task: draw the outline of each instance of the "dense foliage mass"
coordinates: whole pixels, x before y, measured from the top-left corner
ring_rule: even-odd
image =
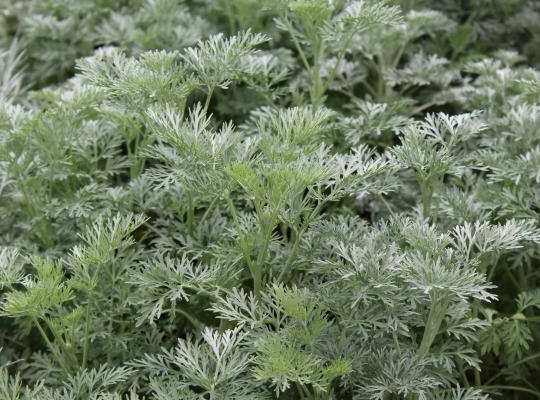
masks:
[[[533,0],[95,0],[3,0],[0,27],[0,400],[272,399],[479,400],[491,398],[540,399],[540,36],[540,2]]]

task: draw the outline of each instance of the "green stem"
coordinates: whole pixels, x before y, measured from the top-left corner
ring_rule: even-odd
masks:
[[[226,13],[229,25],[229,30],[231,35],[235,34],[237,31],[236,22],[234,17],[234,13],[230,5],[231,1],[226,1],[224,2],[225,6],[225,13]]]
[[[425,110],[426,109],[431,107],[437,104],[437,102],[436,101],[433,101],[426,103],[417,107],[412,110],[410,114],[413,116]]]
[[[192,235],[194,231],[194,209],[193,198],[191,192],[188,192],[187,197],[187,218],[186,222],[188,230],[191,236]]]
[[[472,309],[472,314],[473,318],[477,317],[480,310],[480,305],[481,307],[480,301],[477,297],[473,300]],[[484,257],[483,257],[480,262],[478,269],[482,274],[486,274],[486,269],[488,265],[488,259]],[[479,370],[475,369],[474,372],[474,380],[475,386],[480,386],[482,383],[481,375]]]
[[[307,72],[312,82],[312,87],[310,92],[311,96],[312,103],[318,102],[318,97],[315,93],[319,91],[317,82],[320,82],[320,77],[318,72],[310,65],[297,37],[294,31],[294,28],[290,22],[286,14],[283,19],[284,21],[292,41]]]
[[[278,281],[282,281],[288,272],[291,267],[294,258],[298,250],[302,237],[304,233],[307,229],[312,220],[320,211],[324,203],[319,201],[317,205],[309,216],[305,220],[297,234],[294,241],[293,246],[286,261],[285,265],[278,277]]]
[[[208,111],[209,107],[213,93],[214,89],[214,87],[208,87],[208,91],[207,96],[205,102],[204,109],[205,115]]]
[[[517,269],[518,273],[519,282],[520,282],[521,291],[527,291],[529,286],[529,281],[527,275],[524,270],[523,267],[523,265],[519,265]]]
[[[345,343],[347,333],[347,329],[346,327],[342,327],[339,338],[338,343],[338,353],[340,358],[343,354],[343,351]]]
[[[377,66],[377,73],[378,77],[377,82],[377,87],[376,92],[378,101],[382,101],[385,97],[386,93],[386,83],[383,72],[382,67],[380,63],[379,57],[378,60],[376,64]]]
[[[181,309],[177,309],[176,311],[180,314],[184,316],[193,326],[197,331],[198,333],[203,331],[203,324],[195,317],[189,313]]]
[[[392,62],[392,66],[391,68],[392,70],[396,69],[403,54],[403,53],[407,46],[409,42],[407,41],[406,40],[398,49],[398,50],[395,55]]]
[[[499,259],[498,255],[492,264],[491,266],[487,265],[488,270],[487,277],[487,281],[490,282],[491,282],[497,266]]]
[[[218,197],[214,198],[208,207],[205,211],[199,222],[200,225],[207,219],[214,207],[218,199]]]
[[[540,357],[540,353],[536,353],[521,360],[508,366],[507,369],[511,369],[517,366]],[[488,385],[492,382],[496,380],[498,378],[503,375],[504,371],[500,371],[495,375],[485,382],[486,385]]]
[[[69,374],[69,370],[66,365],[64,361],[56,348],[51,342],[48,337],[46,333],[36,317],[32,317],[32,321],[36,326],[42,337],[51,351],[54,357],[59,364],[62,369],[68,374]]]
[[[141,161],[138,157],[138,151],[140,139],[140,133],[138,133],[135,138],[134,147],[133,151],[131,151],[131,145],[129,142],[127,143],[128,153],[128,157],[131,162],[130,171],[130,176],[132,180],[139,176],[141,172],[142,168]]]
[[[257,258],[256,265],[255,275],[253,275],[255,292],[256,294],[260,292],[262,281],[262,276],[263,266],[266,259],[271,241],[272,235],[272,229],[269,228],[262,230],[263,236],[263,242]]]
[[[311,46],[317,49],[316,54],[314,58],[314,64],[311,72],[312,78],[311,101],[314,108],[318,108],[323,102],[324,94],[326,91],[325,86],[321,80],[320,72],[324,55],[324,45],[325,44],[321,43],[317,46]]]
[[[85,314],[85,325],[83,351],[82,369],[86,369],[88,359],[89,343],[90,318],[90,308],[93,297],[93,291],[96,283],[94,281],[98,275],[102,264],[97,264],[96,269],[92,277],[91,282],[91,286],[88,292],[87,300],[87,304]]]
[[[393,211],[388,202],[387,202],[382,194],[378,192],[375,192],[376,195],[381,201],[391,216],[394,217],[396,216],[395,212]]]
[[[144,237],[146,237],[146,236],[149,232],[153,232],[156,236],[160,237],[164,237],[167,235],[165,235],[161,232],[160,232],[154,227],[149,223],[147,223],[144,225],[147,229],[148,227],[148,232],[146,232]]]
[[[333,82],[341,64],[345,56],[351,40],[354,35],[350,34],[345,40],[343,45],[338,54],[337,58],[336,63],[332,69],[323,87],[323,91],[326,92]]]
[[[226,200],[230,209],[233,220],[239,239],[239,241],[244,258],[247,264],[254,282],[254,295],[258,298],[260,294],[260,280],[258,280],[259,274],[257,271],[257,266],[253,262],[247,248],[239,221],[237,213],[236,208],[228,191],[226,195]]]
[[[300,383],[296,382],[295,385],[297,389],[297,391],[299,395],[301,400],[302,400],[306,398],[304,393],[303,388]]]
[[[428,220],[430,217],[431,210],[432,190],[427,180],[424,180],[418,179],[421,191],[423,204],[423,216],[424,220]]]
[[[53,335],[55,339],[58,343],[65,355],[69,360],[70,365],[72,368],[78,366],[78,361],[76,356],[73,351],[69,349],[60,332],[58,332],[56,328],[45,319],[47,326]]]
[[[531,394],[537,397],[538,398],[540,398],[540,392],[527,388],[517,386],[497,385],[491,385],[489,386],[481,386],[480,389],[484,389],[505,390],[510,390],[522,392]]]
[[[428,353],[434,340],[439,332],[440,327],[445,316],[449,304],[448,300],[445,296],[434,291],[431,296],[432,300],[432,304],[430,310],[426,324],[423,337],[419,348],[416,354],[421,357],[425,357]]]
[[[395,330],[393,330],[392,333],[393,340],[395,345],[398,356],[401,356],[401,350],[398,339],[397,335]]]
[[[90,291],[88,295],[87,304],[85,314],[85,322],[84,335],[83,350],[82,369],[85,369],[87,365],[89,345],[89,331],[90,321],[89,314],[92,291]]]
[[[481,386],[481,379],[480,370],[479,372],[476,368],[474,371],[474,378],[475,386]]]
[[[313,396],[312,395],[309,390],[305,385],[301,384],[300,385],[300,386],[306,399],[312,399]]]
[[[294,29],[292,25],[289,20],[287,15],[285,15],[283,19],[283,21],[284,21],[290,36],[297,51],[298,52],[302,62],[307,71],[311,74],[311,67],[308,62],[304,52],[294,32]]]
[[[462,367],[460,367],[460,371],[462,383],[466,389],[470,387],[469,381],[465,372]]]

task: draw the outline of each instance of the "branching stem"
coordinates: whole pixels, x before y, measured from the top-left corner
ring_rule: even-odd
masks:
[[[418,347],[417,355],[424,358],[428,353],[435,338],[439,332],[440,327],[445,316],[449,305],[448,298],[442,293],[433,290],[431,297],[432,302],[425,328],[423,337],[419,349]]]
[[[33,317],[32,320],[35,325],[40,333],[40,334],[44,340],[51,351],[54,357],[62,369],[68,374],[69,374],[69,370],[66,365],[62,357],[58,351],[58,349],[52,344],[43,328],[36,317]]]
[[[310,214],[304,221],[294,240],[293,246],[286,261],[285,265],[282,270],[278,277],[278,281],[282,281],[288,273],[290,269],[299,247],[303,235],[311,223],[313,218],[315,218],[319,213],[323,205],[323,201],[319,201],[317,205]]]

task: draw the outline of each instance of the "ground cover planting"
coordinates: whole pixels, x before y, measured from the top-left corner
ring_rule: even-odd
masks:
[[[525,0],[3,0],[0,17],[0,400],[184,400],[196,399],[429,400],[540,399],[540,2]]]

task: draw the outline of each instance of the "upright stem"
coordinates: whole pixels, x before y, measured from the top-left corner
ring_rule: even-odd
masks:
[[[474,298],[472,306],[472,314],[473,318],[477,317],[480,310],[481,304],[479,298]],[[482,274],[486,275],[486,271],[489,263],[489,259],[485,257],[482,257],[479,264],[478,269]],[[480,386],[482,384],[481,379],[480,371],[476,369],[474,371],[474,381],[476,386]]]
[[[300,397],[300,400],[304,400],[306,398],[304,394],[303,388],[300,383],[296,382],[295,384],[297,389],[297,391]]]
[[[258,298],[260,294],[261,283],[260,276],[260,271],[258,270],[258,266],[254,264],[248,251],[239,221],[236,209],[229,193],[226,194],[226,199],[229,206],[235,227],[237,231],[242,252],[249,269],[254,282],[254,295]]]
[[[64,372],[69,373],[69,370],[66,365],[64,361],[58,351],[51,342],[48,337],[46,333],[36,317],[32,317],[32,321],[36,326],[42,337],[51,351],[54,357],[64,371]]]
[[[256,294],[260,292],[262,281],[262,276],[263,268],[269,248],[271,242],[272,234],[272,229],[268,228],[262,230],[263,238],[263,242],[257,258],[256,264],[257,268],[254,272],[255,273],[253,277],[254,281],[254,288]]]
[[[208,207],[205,211],[199,222],[199,226],[200,225],[207,219],[214,207],[218,199],[218,197],[217,197],[215,198],[214,198]]]
[[[85,320],[84,337],[83,350],[82,369],[85,369],[87,365],[88,355],[89,343],[89,339],[90,311],[90,304],[93,290],[91,290],[88,295],[87,304],[85,314]]]
[[[90,309],[91,303],[93,299],[93,292],[95,285],[94,281],[98,275],[99,272],[102,265],[101,263],[96,264],[96,269],[92,277],[91,282],[92,286],[90,288],[88,292],[87,300],[87,304],[85,314],[85,324],[84,339],[83,350],[82,369],[86,369],[88,359],[89,343],[90,318]]]
[[[59,333],[54,324],[50,324],[46,319],[45,321],[47,326],[53,335],[53,336],[58,343],[61,349],[64,353],[69,363],[70,367],[78,367],[78,361],[76,356],[73,351],[69,349],[60,332]]]
[[[420,113],[426,109],[431,107],[437,104],[437,102],[435,101],[430,101],[432,102],[428,102],[417,107],[412,109],[412,110],[410,113],[411,116],[413,116]]]
[[[505,390],[512,391],[517,391],[527,393],[532,395],[539,399],[540,399],[540,392],[528,388],[516,386],[506,385],[491,385],[487,386],[482,386],[481,389]]]
[[[378,76],[376,90],[376,97],[378,101],[382,101],[386,96],[386,82],[383,71],[383,67],[381,66],[381,62],[379,58],[376,64]]]
[[[208,90],[207,96],[205,102],[204,109],[205,113],[207,113],[213,93],[214,89],[214,87],[209,87]]]
[[[392,217],[395,217],[396,214],[395,213],[392,209],[388,202],[387,202],[382,194],[377,191],[375,194],[381,201],[389,213]]]
[[[128,158],[131,162],[130,171],[130,175],[131,179],[134,179],[140,175],[143,166],[144,160],[140,160],[138,156],[138,151],[140,139],[140,133],[138,133],[135,139],[133,152],[131,149],[131,143],[127,141]]]
[[[231,35],[236,33],[237,31],[236,22],[234,17],[234,13],[232,9],[229,1],[225,1],[224,3],[225,7],[225,13],[226,13],[229,25],[229,30]]]
[[[512,364],[507,368],[510,369],[519,365],[533,360],[537,358],[540,358],[540,353],[537,353],[530,356],[524,358]],[[488,385],[504,374],[503,370],[501,371],[500,371],[485,382],[485,385]]]
[[[294,258],[297,252],[303,235],[309,226],[313,219],[320,211],[324,203],[319,201],[317,205],[314,209],[310,214],[305,220],[297,234],[294,241],[293,246],[286,261],[285,265],[282,270],[278,277],[278,281],[282,281],[290,269]]]
[[[392,62],[392,70],[396,69],[402,56],[405,49],[408,43],[409,42],[405,42],[399,47],[397,52],[396,53]]]
[[[326,92],[331,85],[335,78],[348,49],[350,42],[355,34],[351,34],[345,40],[342,47],[339,52],[336,62],[329,75],[327,78],[326,82],[323,87],[323,91]]]
[[[342,326],[341,329],[339,338],[338,343],[338,353],[340,358],[343,354],[343,351],[345,343],[347,332],[347,328],[346,326]]]
[[[184,316],[193,326],[196,330],[198,334],[203,331],[203,326],[201,322],[195,317],[189,313],[181,309],[174,310]]]
[[[187,197],[187,221],[186,221],[189,234],[193,234],[194,228],[194,211],[193,198],[191,192],[188,192]]]
[[[445,295],[437,292],[438,291],[433,291],[431,297],[432,303],[426,324],[423,337],[419,349],[418,347],[417,356],[423,357],[427,355],[432,344],[439,331],[439,330],[448,308],[449,302]]]
[[[428,181],[429,180],[422,180],[418,179],[421,191],[423,204],[423,216],[424,220],[428,220],[430,218],[431,208],[432,193],[432,189]]]
[[[292,25],[289,20],[287,15],[285,15],[283,19],[287,27],[290,36],[297,51],[298,52],[302,62],[303,62],[304,66],[310,75],[311,75],[311,67],[308,62],[304,52],[294,32],[294,29]]]
[[[312,42],[313,51],[315,52],[314,59],[314,64],[311,70],[312,89],[311,90],[311,101],[314,108],[318,108],[322,103],[325,91],[325,85],[321,82],[320,70],[322,65],[322,61],[324,57],[324,43],[320,43],[316,46],[314,42]]]

